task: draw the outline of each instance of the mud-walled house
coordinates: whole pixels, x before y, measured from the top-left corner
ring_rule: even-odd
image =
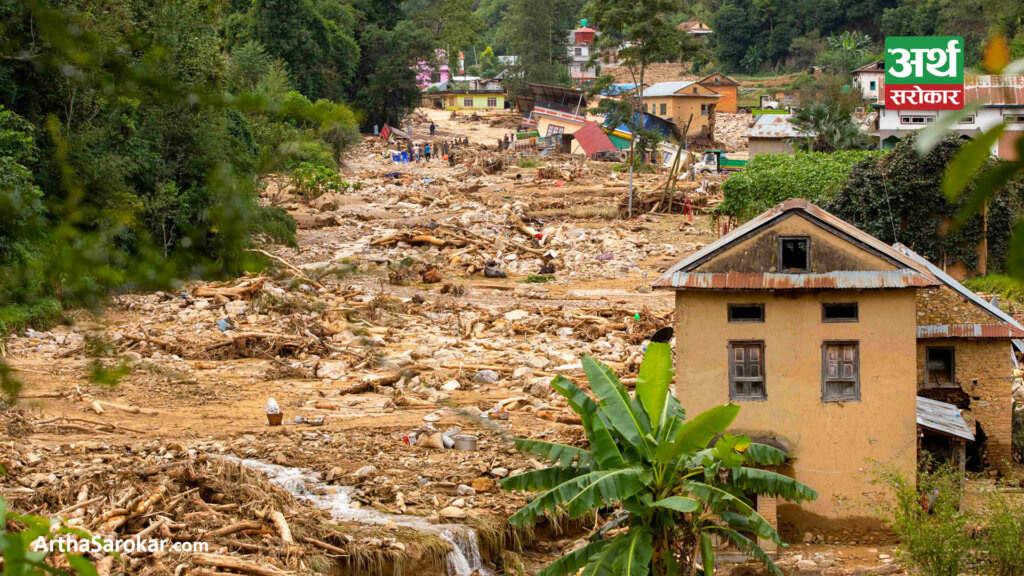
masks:
[[[781,203],[671,267],[654,283],[655,288],[675,290],[676,328],[676,394],[690,414],[731,401],[742,406],[733,430],[784,449],[790,457],[778,470],[818,490],[819,499],[797,505],[767,497],[756,502],[759,511],[784,531],[842,533],[849,539],[861,539],[881,527],[872,515],[883,489],[869,481],[880,466],[895,468],[910,476],[916,472],[919,434],[944,433],[961,446],[974,438],[954,405],[918,397],[918,292],[943,286],[927,265],[801,199]]]

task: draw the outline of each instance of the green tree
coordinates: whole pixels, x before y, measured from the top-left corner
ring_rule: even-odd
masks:
[[[674,60],[688,61],[704,47],[692,36],[678,29],[669,22],[667,15],[683,9],[682,0],[652,0],[625,3],[617,0],[594,0],[588,8],[598,29],[602,31],[595,43],[598,49],[617,50],[620,64],[627,67],[636,86],[644,86],[647,66],[654,62]],[[632,126],[635,135],[643,126],[644,103],[642,88],[629,101],[635,105]],[[633,170],[634,149],[638,139],[634,137],[631,141],[629,182],[630,216],[632,216]],[[595,54],[590,59],[595,60],[599,55]]]
[[[791,140],[796,150],[816,152],[833,152],[841,150],[856,150],[867,149],[869,142],[869,136],[860,129],[853,116],[854,108],[853,99],[834,89],[826,89],[824,94],[794,112],[790,118],[790,122],[802,135]],[[817,90],[817,85],[810,89]]]
[[[510,94],[526,94],[528,83],[549,84],[559,83],[559,73],[568,60],[567,49],[568,36],[573,20],[569,3],[565,0],[511,0],[498,37],[506,46],[508,53],[517,56],[516,64],[510,68],[506,76]]]
[[[872,57],[873,44],[870,37],[858,32],[845,31],[841,34],[829,36],[825,40],[825,50],[820,53],[817,59],[818,64],[832,71],[836,74],[845,76]]]
[[[663,342],[650,343],[640,368],[634,400],[609,368],[586,355],[581,360],[596,401],[562,376],[551,383],[580,417],[589,442],[589,449],[542,441],[517,439],[517,448],[545,459],[553,465],[502,480],[505,490],[543,491],[508,520],[513,526],[531,526],[540,515],[563,513],[574,519],[612,506],[618,509],[587,545],[563,556],[542,570],[538,576],[570,575],[582,569],[584,574],[668,575],[693,572],[700,561],[707,576],[714,573],[713,535],[729,540],[742,551],[759,560],[773,573],[782,576],[765,552],[744,533],[780,542],[777,532],[753,507],[748,493],[797,501],[816,499],[817,492],[785,476],[755,467],[781,464],[787,458],[781,450],[725,433],[740,409],[732,403],[711,409],[686,422],[684,411],[669,389],[673,376],[671,346]],[[617,535],[607,535],[615,527]]]
[[[917,134],[900,141],[888,154],[860,163],[852,170],[844,186],[826,206],[833,213],[886,243],[901,242],[933,262],[960,262],[973,271],[979,262],[977,248],[987,240],[989,272],[1003,269],[1014,222],[1021,213],[1023,189],[1017,181],[1000,185],[990,192],[986,216],[966,210],[969,197],[987,185],[967,179],[966,195],[951,201],[942,193],[943,172],[955,169],[955,157],[971,145],[950,134],[924,154],[917,149]],[[1013,163],[988,158],[987,147],[983,166],[999,173]],[[971,216],[953,225],[964,213]]]
[[[327,98],[333,100],[340,100],[353,79],[359,56],[359,47],[353,37],[351,29],[343,29],[336,21],[326,18],[312,0],[254,0],[244,17],[244,26],[238,35],[240,40],[254,40],[262,44],[270,55],[285,62],[299,91],[311,99]],[[336,17],[345,12],[339,10],[331,14]]]
[[[415,20],[437,47],[445,50],[450,69],[456,74],[459,69],[459,53],[479,43],[484,26],[483,21],[473,12],[473,0],[423,0],[423,5],[415,10]]]

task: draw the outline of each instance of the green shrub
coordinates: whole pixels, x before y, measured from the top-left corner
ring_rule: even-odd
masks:
[[[524,279],[519,282],[526,283],[547,283],[555,280],[555,276],[551,274],[530,274]]]
[[[0,336],[24,331],[28,327],[33,327],[40,330],[44,330],[58,322],[62,315],[62,309],[57,300],[52,298],[43,298],[31,304],[13,304],[0,307]]]
[[[851,171],[842,189],[824,207],[841,218],[886,243],[901,242],[932,262],[961,262],[971,271],[977,267],[979,260],[976,248],[987,237],[989,272],[997,272],[1003,269],[1013,227],[1022,209],[1024,193],[1019,181],[1012,182],[992,194],[984,217],[976,210],[963,222],[956,221],[974,193],[975,183],[971,183],[956,201],[950,202],[942,190],[942,175],[966,142],[956,136],[947,136],[923,156],[916,149],[916,135],[911,135],[898,143],[889,153],[857,164]],[[990,158],[983,160],[988,168],[1002,162]]]
[[[537,168],[541,166],[539,162],[532,159],[524,158],[519,160],[518,165],[521,168]]]
[[[1005,495],[999,492],[993,492],[989,497],[987,505],[985,527],[981,533],[982,545],[985,555],[985,562],[989,568],[988,572],[997,576],[1024,576],[1024,504],[1018,500],[1015,504]]]
[[[295,192],[302,195],[308,199],[315,199],[327,193],[344,192],[350,187],[349,183],[342,180],[337,172],[323,166],[304,162],[299,164],[292,172],[291,183],[295,188]]]
[[[916,567],[929,576],[956,576],[963,571],[973,544],[967,525],[971,519],[969,513],[960,510],[962,491],[962,476],[959,470],[948,464],[939,465],[928,471],[929,464],[926,460],[918,474],[916,486],[913,477],[908,478],[902,472],[892,469],[881,472],[876,483],[883,485],[894,492],[895,498],[886,499],[880,511],[883,519],[890,525],[901,541],[900,554],[903,560]]]
[[[802,198],[819,205],[831,200],[843,186],[854,165],[864,160],[879,156],[880,152],[858,151],[842,151],[829,154],[816,152],[789,154],[759,154],[749,161],[741,172],[729,176],[723,185],[724,199],[716,209],[716,213],[746,220],[789,198]]]
[[[1024,284],[1018,279],[1013,277],[1000,274],[993,274],[985,276],[979,276],[966,279],[963,284],[972,291],[997,295],[1000,299],[1013,301],[1014,302],[1024,304]]]

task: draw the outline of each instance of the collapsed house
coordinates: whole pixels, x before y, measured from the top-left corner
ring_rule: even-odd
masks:
[[[907,249],[886,244],[802,199],[781,203],[671,267],[653,286],[676,291],[676,395],[691,414],[731,401],[742,405],[734,430],[783,449],[790,459],[777,470],[818,490],[819,499],[798,505],[767,498],[756,499],[757,510],[777,527],[865,535],[880,527],[871,513],[882,491],[868,481],[883,466],[914,475],[921,449],[936,448],[953,458],[976,437],[958,409],[967,400],[935,393],[931,382],[942,379],[935,347],[953,350],[948,372],[971,398],[969,419],[981,430],[1000,429],[1010,417],[1011,373],[1008,339],[1019,337],[1019,328],[953,287],[959,285]],[[946,316],[935,316],[932,294],[951,293],[970,300]],[[986,432],[989,461],[1006,453],[1000,432]],[[987,324],[972,331],[962,325],[978,321],[982,314]],[[945,334],[933,326],[950,327]],[[940,391],[952,385],[944,379]]]

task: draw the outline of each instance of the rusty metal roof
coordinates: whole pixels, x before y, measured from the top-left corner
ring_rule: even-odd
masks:
[[[1024,330],[1005,324],[940,324],[938,325],[921,325],[917,327],[917,338],[922,339],[953,338],[992,338],[999,339],[1024,338]]]
[[[790,138],[801,137],[803,134],[790,122],[791,114],[763,114],[758,116],[753,126],[749,129],[748,138]]]
[[[1024,75],[982,75],[965,78],[965,102],[971,102],[978,101],[987,106],[1024,106]]]
[[[916,415],[917,425],[931,431],[964,439],[970,441],[975,441],[975,436],[955,405],[917,396],[917,404]]]
[[[669,276],[663,275],[652,285],[658,288],[725,290],[795,290],[848,289],[881,289],[926,287],[934,285],[933,281],[912,270],[894,270],[890,271],[841,271],[813,274],[771,273],[690,273],[679,271]]]
[[[789,199],[759,215],[674,265],[653,283],[654,288],[688,289],[831,289],[863,288],[870,289],[920,287],[934,286],[940,283],[928,273],[927,268],[883,242],[803,199]],[[900,269],[888,271],[844,271],[820,274],[725,273],[721,274],[691,273],[692,270],[724,249],[779,220],[797,212],[809,220],[838,236],[843,237],[878,255]]]

